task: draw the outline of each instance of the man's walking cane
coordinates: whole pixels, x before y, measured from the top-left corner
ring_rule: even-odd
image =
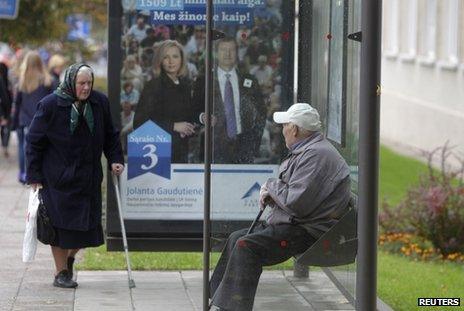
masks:
[[[252,233],[252,232],[256,226],[266,207],[265,205],[259,212],[251,225],[248,231],[247,230],[247,235],[251,233]]]
[[[114,174],[110,174],[112,175],[113,183],[115,190],[118,208],[119,216],[120,220],[123,243],[125,254],[127,267],[129,288],[135,288],[135,283],[132,277],[130,261],[128,249],[127,239],[122,211],[120,195],[118,177]]]

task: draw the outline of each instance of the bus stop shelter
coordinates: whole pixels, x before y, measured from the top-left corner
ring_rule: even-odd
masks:
[[[211,252],[220,251],[225,239],[232,231],[249,226],[258,211],[258,195],[260,186],[270,177],[276,177],[279,162],[285,152],[279,129],[270,120],[273,111],[286,109],[295,102],[308,102],[320,112],[324,127],[324,134],[341,153],[351,168],[353,213],[330,239],[334,241],[349,231],[355,234],[346,238],[346,250],[339,260],[324,263],[324,258],[335,258],[324,253],[324,240],[320,249],[297,261],[296,270],[305,274],[304,268],[311,259],[321,255],[321,260],[313,265],[326,266],[323,270],[357,310],[374,310],[376,306],[376,264],[380,73],[381,1],[342,0],[282,1],[276,0],[236,1],[109,1],[109,53],[108,88],[114,122],[120,126],[127,164],[126,172],[119,182],[129,247],[133,251],[203,251],[203,309],[207,310]],[[155,64],[159,45],[166,40],[176,40],[183,48],[188,67],[188,77],[192,85],[191,93],[205,115],[206,124],[195,120],[195,134],[189,141],[184,160],[173,162],[171,156],[178,138],[162,125],[164,120],[149,120],[138,127],[126,120],[143,100],[131,102],[127,92],[135,90],[144,98],[145,86],[158,77]],[[246,132],[246,125],[257,129],[258,137],[250,138],[251,155],[246,157],[222,150],[223,146],[214,140],[214,115],[221,103],[217,99],[221,89],[215,84],[219,59],[214,42],[224,36],[235,40],[235,69],[249,77],[241,81],[244,94],[256,89],[261,107],[256,109],[262,114],[247,122],[250,115],[244,114],[240,130]],[[107,226],[107,244],[109,250],[122,250],[120,227],[114,192],[108,183]],[[195,94],[195,86],[204,78],[203,88]],[[180,114],[190,106],[178,108]],[[156,102],[160,98],[152,97],[148,101]]]

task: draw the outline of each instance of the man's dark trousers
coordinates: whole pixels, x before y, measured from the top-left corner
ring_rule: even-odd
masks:
[[[260,224],[253,233],[246,235],[247,229],[236,231],[232,233],[227,241],[210,281],[210,294],[212,298],[212,304],[228,311],[245,311],[252,310],[256,291],[263,266],[274,265],[285,261],[297,254],[302,253],[316,241],[305,229],[299,226],[287,224],[275,225],[268,225]]]

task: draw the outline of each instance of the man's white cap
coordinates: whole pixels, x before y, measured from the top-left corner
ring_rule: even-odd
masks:
[[[282,124],[287,123],[292,123],[304,129],[311,131],[319,131],[321,128],[321,123],[319,114],[315,108],[306,103],[297,103],[291,106],[290,106],[288,110],[283,112],[274,112],[273,117],[274,122]]]

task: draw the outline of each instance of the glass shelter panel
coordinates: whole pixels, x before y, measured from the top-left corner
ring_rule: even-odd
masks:
[[[351,170],[354,203],[356,201],[357,151],[357,118],[359,67],[359,43],[347,39],[348,32],[358,32],[355,14],[359,14],[359,5],[353,1],[297,1],[255,1],[253,5],[246,1],[235,1],[233,5],[214,4],[213,28],[223,34],[224,38],[215,41],[213,45],[212,174],[211,187],[212,245],[211,292],[214,304],[227,309],[249,310],[249,304],[254,302],[254,310],[270,310],[274,307],[285,305],[303,309],[311,304],[311,296],[302,295],[299,299],[291,294],[300,295],[294,290],[295,282],[303,286],[311,286],[313,280],[293,278],[293,256],[282,249],[290,249],[298,238],[290,235],[279,235],[278,241],[273,237],[255,237],[247,231],[260,210],[259,202],[261,189],[270,178],[281,179],[279,167],[289,153],[283,137],[282,126],[273,121],[272,116],[275,111],[285,111],[293,104],[296,97],[313,105],[320,113],[323,125],[322,132],[344,157]],[[347,307],[353,302],[355,283],[355,264],[324,268],[324,272],[309,272],[322,274],[329,285],[339,289],[347,298]],[[307,69],[311,78],[304,87],[310,88],[310,98],[301,99],[294,76],[294,67],[301,73],[296,55],[311,59],[311,64]],[[297,52],[295,41],[304,37],[295,26],[299,15],[309,18],[311,49]],[[253,232],[280,230],[266,224],[272,212],[270,205],[265,210]],[[258,278],[261,272],[261,265],[273,267],[279,273],[265,271],[261,277],[258,293],[254,298]],[[224,17],[235,15],[233,24]],[[356,233],[355,217],[350,225]],[[300,32],[308,28],[300,24]],[[277,294],[276,287],[281,289]]]
[[[322,121],[327,138],[332,141],[349,165],[351,170],[352,190],[353,201],[357,202],[358,188],[358,141],[359,123],[358,119],[360,64],[360,42],[348,39],[348,35],[360,31],[361,27],[360,21],[361,5],[361,0],[313,0],[312,7],[312,43],[311,101],[321,112]],[[352,264],[323,269],[333,280],[349,300],[353,303],[355,294],[356,266]]]

